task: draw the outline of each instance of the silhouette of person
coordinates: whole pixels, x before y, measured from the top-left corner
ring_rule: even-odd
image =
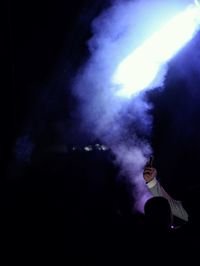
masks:
[[[199,260],[198,253],[198,248],[196,244],[199,240],[200,235],[199,224],[200,220],[198,210],[199,205],[200,201],[199,197],[200,187],[196,186],[185,191],[185,195],[181,201],[173,199],[165,190],[159,182],[157,178],[157,170],[153,167],[152,163],[146,165],[144,169],[143,176],[147,186],[153,197],[145,203],[145,214],[147,233],[147,237],[150,236],[153,242],[153,244],[157,245],[158,241],[162,241],[162,244],[167,244],[166,247],[171,254],[170,258],[176,258],[179,262],[183,262],[187,259]],[[181,219],[185,222],[176,230],[168,230],[170,224],[169,213],[169,209],[167,210],[167,205],[165,208],[163,198],[161,201],[161,197],[166,199],[168,203],[168,208],[170,205],[170,211],[173,216]],[[162,247],[157,246],[157,250],[161,253],[166,257]],[[151,248],[149,253],[154,252]],[[168,234],[163,234],[164,231]],[[167,236],[166,238],[163,236]]]
[[[153,197],[148,200],[145,204],[144,208],[145,220],[146,226],[155,232],[155,230],[160,233],[167,233],[171,230],[172,222],[173,219],[172,216],[170,205],[167,199],[163,197],[159,196],[155,197]]]
[[[144,169],[143,173],[143,177],[149,190],[154,197],[160,196],[166,198],[168,201],[170,205],[171,211],[174,216],[179,218],[186,222],[188,221],[188,214],[183,205],[181,201],[173,199],[165,190],[159,182],[157,178],[157,170],[151,165],[153,164],[147,164]]]

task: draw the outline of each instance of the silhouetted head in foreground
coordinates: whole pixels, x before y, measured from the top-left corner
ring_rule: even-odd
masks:
[[[152,197],[146,202],[144,207],[145,219],[146,224],[147,228],[151,229],[151,231],[162,232],[167,232],[170,230],[172,223],[172,215],[169,203],[167,199],[163,197]]]

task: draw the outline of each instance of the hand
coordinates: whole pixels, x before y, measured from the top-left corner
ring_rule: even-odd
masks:
[[[157,170],[155,168],[148,166],[147,166],[144,168],[143,177],[145,181],[145,182],[149,182],[153,180],[157,175]]]

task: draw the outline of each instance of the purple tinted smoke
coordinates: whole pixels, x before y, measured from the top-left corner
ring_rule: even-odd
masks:
[[[152,150],[146,138],[151,134],[152,118],[149,113],[152,107],[145,100],[143,93],[130,100],[118,97],[116,94],[117,87],[112,83],[112,77],[118,65],[128,54],[151,34],[157,30],[158,23],[163,24],[172,16],[194,1],[174,1],[143,0],[139,1],[115,1],[112,7],[102,13],[92,24],[93,36],[88,42],[88,46],[91,54],[87,62],[79,71],[74,81],[73,88],[73,92],[79,101],[79,106],[78,111],[81,117],[80,127],[88,131],[112,149],[123,172],[130,180],[133,184],[135,188],[133,192],[136,199],[135,207],[142,211],[144,203],[150,196],[142,177],[143,168],[152,152]],[[160,78],[160,84],[156,85],[162,85],[163,80]]]

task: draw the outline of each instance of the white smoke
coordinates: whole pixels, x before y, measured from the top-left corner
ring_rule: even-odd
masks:
[[[110,147],[116,156],[122,170],[134,185],[135,189],[133,193],[136,198],[136,208],[142,211],[145,200],[150,197],[142,177],[143,168],[152,150],[145,137],[141,139],[133,129],[138,125],[147,136],[150,133],[152,124],[152,118],[147,112],[152,108],[146,101],[143,93],[131,100],[121,98],[116,95],[116,87],[112,83],[112,77],[118,65],[133,49],[139,45],[151,34],[155,31],[172,16],[192,2],[188,0],[170,0],[166,1],[154,0],[150,0],[126,1],[121,0],[119,1],[114,1],[112,6],[106,10],[97,18],[93,22],[92,26],[93,36],[88,42],[88,47],[91,55],[86,64],[81,68],[74,81],[73,91],[79,101],[79,112],[81,115],[81,122],[80,127],[90,132],[104,143]],[[159,85],[162,85],[163,77],[161,77]],[[133,128],[129,129],[133,120]]]

